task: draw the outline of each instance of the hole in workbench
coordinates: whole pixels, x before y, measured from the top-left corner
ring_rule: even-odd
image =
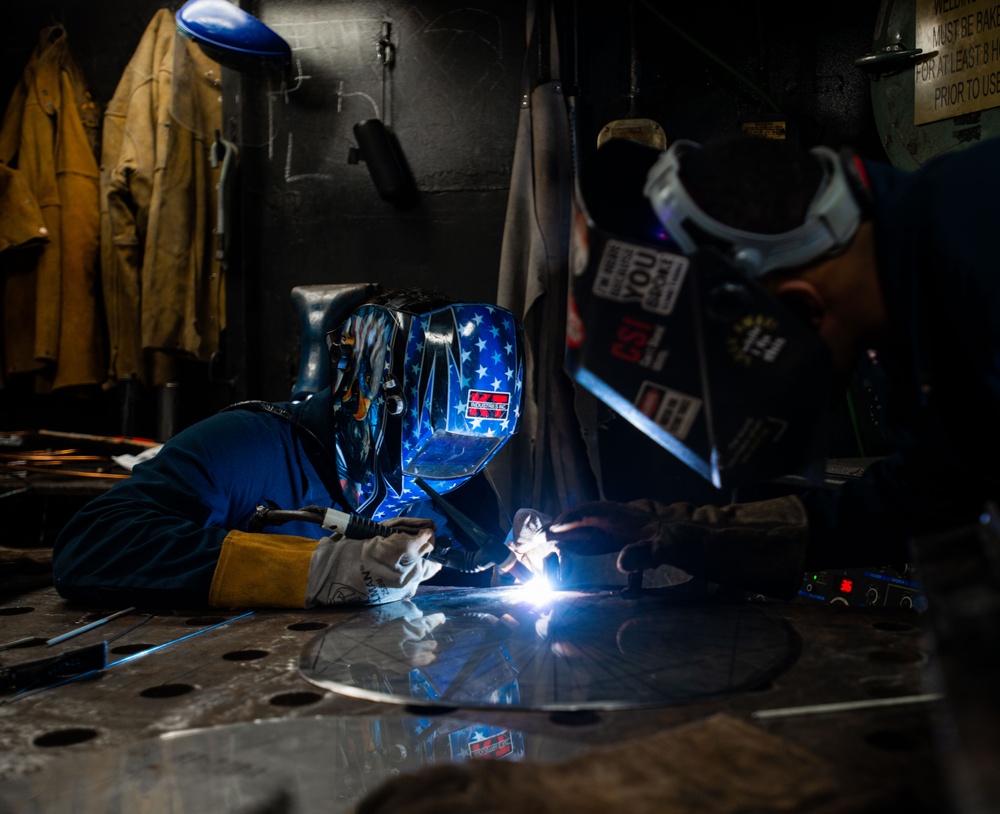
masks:
[[[317,693],[305,691],[298,691],[281,694],[273,697],[269,701],[272,705],[281,706],[303,706],[314,703],[321,700],[322,696]]]
[[[176,684],[167,684],[150,687],[141,691],[138,695],[148,698],[171,698],[186,694],[194,690],[194,686],[187,684],[178,683]]]
[[[35,738],[33,742],[35,746],[46,748],[72,745],[90,740],[98,736],[98,731],[88,728],[70,728],[46,733]]]
[[[219,624],[228,621],[228,617],[216,616],[204,616],[200,617],[194,617],[186,620],[185,624],[191,626],[205,626]]]
[[[0,608],[0,616],[11,616],[29,613],[34,611],[35,607],[25,606],[14,607]]]
[[[913,625],[899,622],[883,621],[872,623],[872,627],[879,630],[891,632],[910,632],[918,629]]]
[[[327,623],[317,622],[299,622],[287,626],[287,630],[300,631],[311,631],[323,629],[329,626]]]
[[[917,739],[912,733],[900,730],[881,730],[868,733],[864,737],[868,744],[877,748],[889,751],[908,751],[918,747]]]
[[[266,657],[268,655],[267,651],[251,649],[228,652],[222,656],[223,659],[231,661],[245,661],[254,660]]]
[[[153,648],[157,645],[149,643],[133,643],[121,645],[111,648],[110,652],[119,655],[127,655],[136,653]]]

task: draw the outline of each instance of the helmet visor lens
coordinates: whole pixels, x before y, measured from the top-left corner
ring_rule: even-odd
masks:
[[[503,442],[507,440],[505,436],[493,437],[450,434],[446,432],[437,432],[430,436],[403,469],[405,475],[431,480],[448,480],[471,476],[477,472]]]

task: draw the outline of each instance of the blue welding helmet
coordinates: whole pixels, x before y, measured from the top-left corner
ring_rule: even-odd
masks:
[[[332,365],[333,417],[340,487],[354,512],[376,519],[395,516],[406,506],[426,497],[413,479],[420,478],[440,495],[453,490],[481,471],[520,425],[524,358],[521,328],[512,313],[498,306],[480,303],[456,303],[423,313],[412,313],[391,301],[385,305],[362,305],[326,338]]]
[[[815,483],[822,479],[828,441],[832,364],[830,350],[811,327],[759,284],[731,254],[710,246],[691,245],[669,232],[673,219],[662,222],[644,188],[662,152],[636,142],[613,140],[601,147],[581,168],[574,198],[570,258],[571,273],[567,322],[566,367],[573,379],[662,447],[721,489],[795,474]]]
[[[261,21],[227,0],[189,0],[176,12],[175,19],[178,32],[197,43],[204,53],[222,65],[238,71],[254,70],[266,66],[283,67],[291,62],[291,48],[286,41]]]

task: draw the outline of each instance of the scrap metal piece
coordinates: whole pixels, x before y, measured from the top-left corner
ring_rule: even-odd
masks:
[[[6,667],[0,668],[0,689],[15,691],[48,686],[59,681],[78,677],[90,672],[100,672],[107,666],[107,642],[102,642],[98,644],[72,650],[62,654]]]

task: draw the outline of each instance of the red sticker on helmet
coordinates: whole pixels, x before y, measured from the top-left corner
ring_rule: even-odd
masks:
[[[510,393],[473,390],[470,391],[465,414],[467,418],[475,418],[497,420],[503,420],[507,418],[509,409]]]

